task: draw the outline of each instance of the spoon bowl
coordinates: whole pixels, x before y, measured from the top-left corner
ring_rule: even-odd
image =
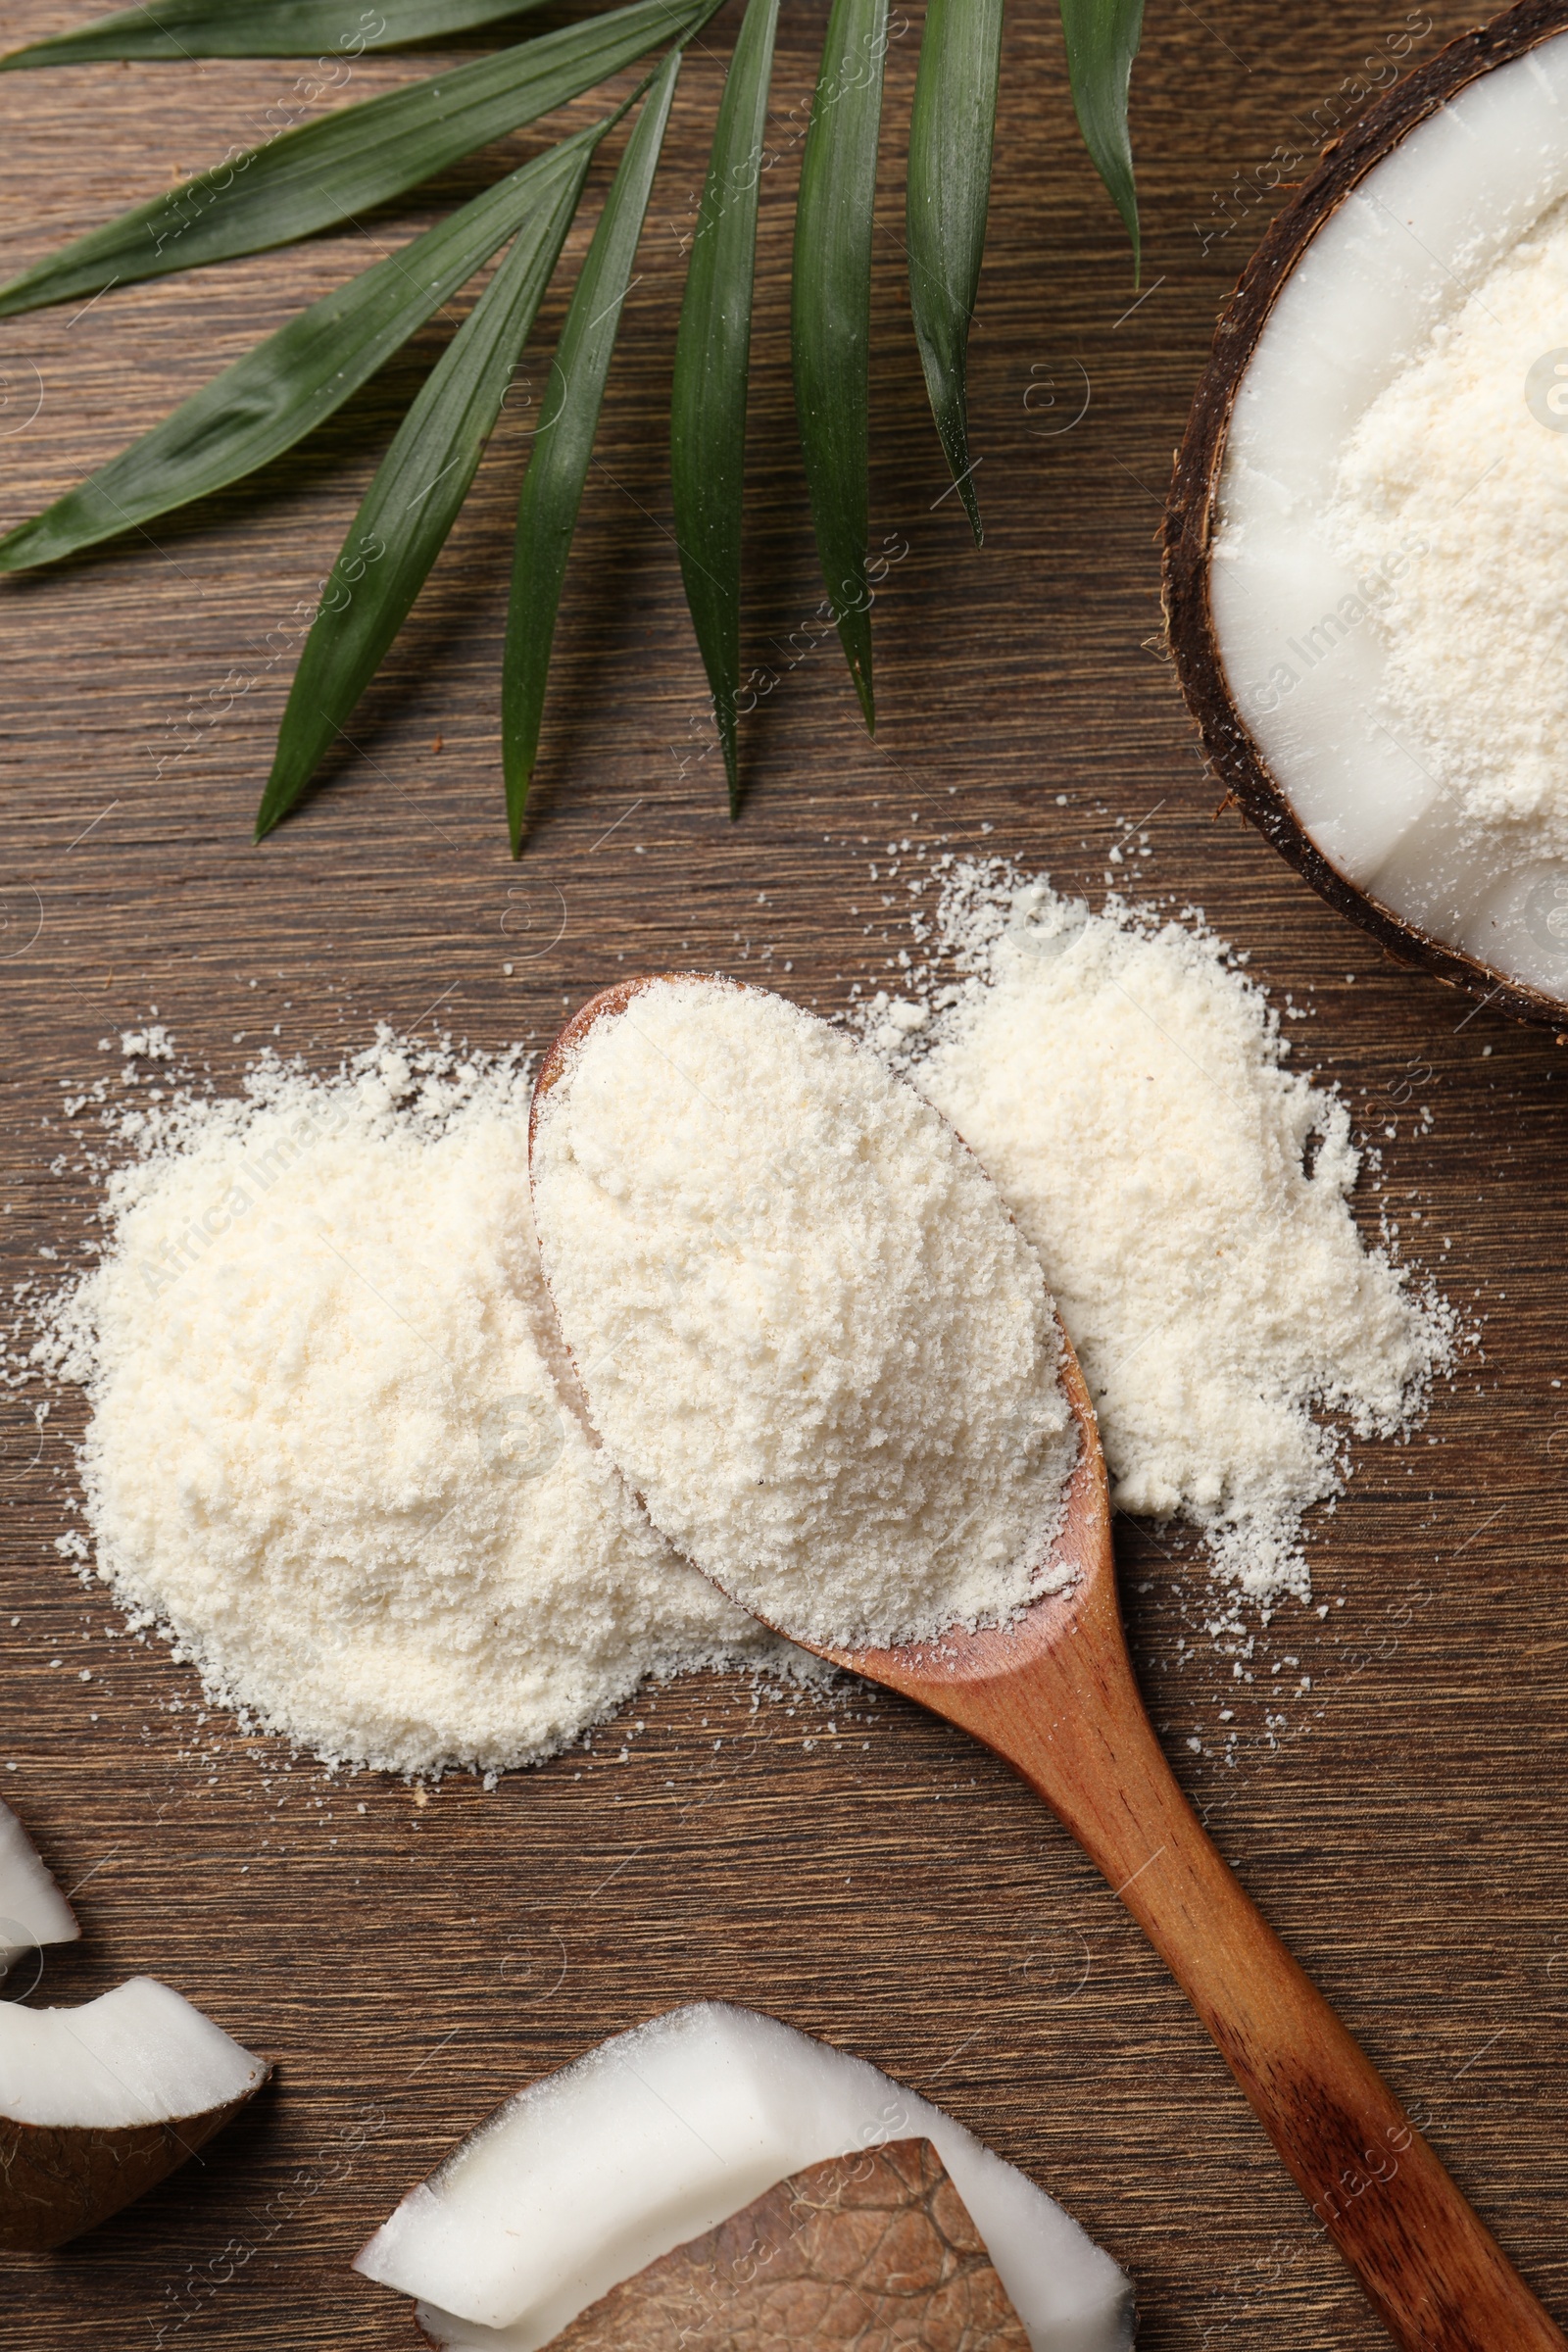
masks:
[[[1568,2340],[1530,2291],[1371,2063],[1243,1890],[1182,1794],[1143,1706],[1131,1666],[1117,1598],[1106,1477],[1093,1404],[1066,1334],[1058,1371],[1081,1440],[1049,1567],[1074,1573],[1005,1624],[886,1649],[801,1643],[836,1665],[910,1698],[969,1733],[1008,1763],[1055,1814],[1106,1879],[1186,1992],[1312,2210],[1402,2352],[1568,2352]],[[639,991],[679,973],[625,980],[586,1003],[562,1031],[538,1072],[530,1127],[531,1147],[541,1102],[595,1021],[622,1011]]]

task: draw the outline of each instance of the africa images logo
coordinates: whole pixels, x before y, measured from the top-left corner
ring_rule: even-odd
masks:
[[[1525,401],[1532,415],[1546,429],[1561,433],[1568,430],[1568,348],[1558,348],[1544,354],[1533,363],[1525,378]]]

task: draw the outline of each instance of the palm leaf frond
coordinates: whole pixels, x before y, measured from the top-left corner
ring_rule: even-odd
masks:
[[[134,61],[180,63],[199,58],[277,56],[340,60],[464,30],[526,12],[542,0],[376,0],[374,7],[353,0],[256,0],[239,7],[232,0],[158,0],[157,10],[137,5],[0,57],[0,71],[31,70],[102,62]]]
[[[603,208],[558,341],[543,416],[536,433],[519,504],[503,676],[502,728],[503,760],[513,855],[520,854],[561,592],[595,437],[608,372],[681,62],[679,48],[672,51],[653,83]]]
[[[792,348],[797,412],[818,552],[831,608],[868,730],[874,727],[869,587],[866,571],[868,514],[868,394],[871,253],[888,0],[834,0],[805,148],[797,209],[792,276]]]
[[[710,688],[733,817],[739,807],[737,732],[740,651],[741,552],[746,423],[759,192],[779,0],[750,0],[726,78],[694,235],[677,338],[671,399],[671,468],[675,528],[686,597]]]
[[[483,294],[419,392],[369,487],[327,582],[293,683],[270,780],[257,817],[257,838],[270,831],[293,807],[368,685],[416,599],[466,497],[576,208],[593,151],[607,125],[599,125],[540,159],[529,216]]]
[[[976,546],[984,539],[968,450],[965,378],[967,344],[982,262],[988,210],[1000,65],[1003,0],[928,0],[910,124],[906,199],[906,220],[912,316],[930,402],[950,469],[968,515]]]
[[[1059,0],[1075,109],[1086,146],[1118,210],[1133,246],[1135,283],[1141,268],[1141,240],[1128,118],[1131,69],[1141,40],[1143,0]]]
[[[338,409],[514,234],[538,201],[541,181],[555,179],[558,151],[551,150],[392,255],[318,301],[213,379],[85,482],[0,540],[0,572],[53,563],[229,485],[293,446]]]
[[[432,176],[493,140],[552,111],[707,18],[713,0],[632,0],[632,4],[306,123],[199,175],[69,245],[0,289],[0,316],[288,243],[361,214]]]

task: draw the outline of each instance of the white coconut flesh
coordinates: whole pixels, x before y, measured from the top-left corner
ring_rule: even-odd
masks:
[[[1208,587],[1215,631],[1233,701],[1303,829],[1343,876],[1401,918],[1511,978],[1558,998],[1568,993],[1568,745],[1548,821],[1478,818],[1457,778],[1410,743],[1408,680],[1392,692],[1389,630],[1398,624],[1400,547],[1422,544],[1421,466],[1437,473],[1441,452],[1413,451],[1407,530],[1391,514],[1391,563],[1369,575],[1342,560],[1346,450],[1371,407],[1410,363],[1448,349],[1449,324],[1520,241],[1568,194],[1568,35],[1557,35],[1474,81],[1414,129],[1347,195],[1306,245],[1278,295],[1237,389],[1218,490]],[[1488,454],[1540,471],[1539,528],[1554,535],[1564,519],[1568,432],[1527,407],[1530,368],[1568,343],[1568,288],[1546,316],[1496,337],[1495,375],[1452,430],[1480,436]],[[1506,497],[1507,472],[1433,514],[1459,606],[1468,591],[1463,535],[1488,531]],[[1548,635],[1568,618],[1568,571],[1556,613],[1541,612],[1521,590],[1517,628]],[[1458,679],[1463,691],[1497,691],[1475,661]],[[1429,687],[1437,710],[1451,681],[1433,676]],[[1552,754],[1550,714],[1544,714],[1541,753]]]
[[[111,2132],[196,2117],[248,2096],[266,2077],[267,2067],[169,1985],[140,1977],[71,2010],[0,2004],[0,2119],[53,2129]]]
[[[37,1854],[14,1813],[0,1801],[0,1974],[19,1954],[39,1946],[57,1944],[79,1938],[79,1926],[57,1883]]]
[[[689,2005],[612,2039],[510,2100],[401,2204],[355,2260],[363,2275],[417,2298],[419,2324],[439,2345],[536,2352],[590,2304],[671,2249],[712,2229],[780,2180],[808,2165],[892,2139],[920,2135],[934,2142],[1037,2352],[1123,2352],[1133,2337],[1133,2292],[1126,2276],[1049,2196],[952,2119],[873,2068],[760,2014],[724,2003]]]

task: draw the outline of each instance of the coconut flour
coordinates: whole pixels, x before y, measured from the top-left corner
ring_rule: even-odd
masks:
[[[1288,1070],[1274,1013],[1202,927],[1096,915],[1005,865],[943,863],[938,913],[914,925],[928,958],[861,1026],[978,1152],[1018,1222],[1014,1230],[934,1113],[852,1041],[760,991],[653,989],[580,1059],[541,1132],[552,1275],[606,1428],[664,1523],[734,1587],[806,1628],[883,1633],[1013,1606],[1045,1545],[1070,1446],[1054,1364],[1047,1282],[1084,1362],[1121,1507],[1196,1521],[1222,1575],[1263,1602],[1306,1587],[1300,1518],[1342,1483],[1348,1436],[1408,1429],[1450,1344],[1452,1318],[1358,1234],[1348,1205],[1358,1163],[1344,1104]],[[555,1750],[656,1676],[711,1663],[785,1673],[806,1667],[657,1537],[596,1442],[559,1339],[531,1236],[524,1060],[416,1048],[386,1033],[332,1077],[262,1056],[230,1100],[181,1088],[163,1029],[123,1038],[121,1087],[101,1081],[64,1105],[77,1119],[100,1104],[114,1145],[99,1264],[29,1307],[45,1334],[11,1356],[11,1375],[81,1383],[91,1409],[81,1456],[85,1525],[59,1548],[111,1586],[137,1631],[166,1635],[214,1697],[323,1757],[416,1774],[460,1761],[492,1772]]]
[[[1510,850],[1568,856],[1568,665],[1559,552],[1568,522],[1568,211],[1559,204],[1442,320],[1367,408],[1340,456],[1324,524],[1329,544],[1353,574],[1383,582],[1373,621],[1387,648],[1382,691],[1398,744],[1443,790],[1446,805],[1472,840],[1482,832]]]
[[[1142,920],[1111,907],[1102,917],[1003,862],[944,862],[933,938],[938,951],[919,996],[878,1000],[860,1019],[869,1037],[943,1111],[981,1158],[1040,1256],[1094,1399],[1117,1505],[1130,1513],[1196,1521],[1222,1574],[1259,1601],[1308,1590],[1301,1514],[1342,1485],[1346,1445],[1319,1409],[1361,1437],[1408,1431],[1451,1344],[1452,1317],[1359,1236],[1348,1202],[1359,1166],[1344,1102],[1282,1066],[1286,1048],[1266,1000],[1200,926]]]
[[[982,1171],[933,1110],[859,1045],[777,996],[724,981],[658,980],[592,1023],[541,1103],[534,1146],[534,1197],[547,1276],[599,1430],[660,1528],[734,1594],[803,1641],[886,1644],[1007,1616],[1036,1592],[1077,1444],[1056,1369],[1059,1342],[1038,1258],[1006,1216]]]
[[[413,1774],[460,1760],[493,1771],[546,1754],[612,1710],[646,1676],[712,1662],[778,1662],[781,1648],[657,1538],[577,1417],[532,1245],[526,1155],[528,1073],[521,1061],[420,1052],[386,1035],[333,1079],[264,1059],[238,1099],[175,1099],[124,1121],[138,1153],[108,1184],[108,1253],[61,1304],[38,1355],[50,1371],[85,1385],[92,1412],[80,1463],[97,1564],[137,1627],[165,1630],[214,1696],[318,1754]]]

